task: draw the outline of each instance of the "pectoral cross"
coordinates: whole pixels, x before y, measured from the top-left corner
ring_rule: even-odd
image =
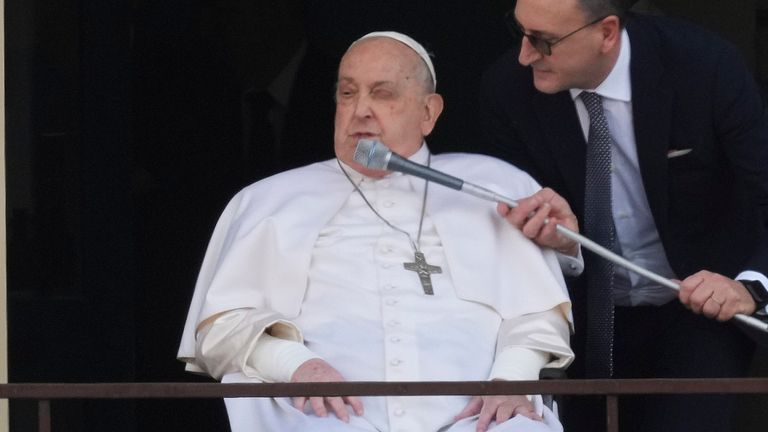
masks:
[[[431,273],[441,273],[442,271],[441,267],[428,264],[423,253],[419,251],[415,251],[415,262],[408,263],[404,263],[404,269],[416,272],[418,274],[423,290],[426,295],[434,295],[431,278]]]

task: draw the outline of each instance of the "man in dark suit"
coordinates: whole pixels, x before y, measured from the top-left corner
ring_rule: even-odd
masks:
[[[765,106],[752,78],[735,49],[721,39],[691,25],[670,19],[626,14],[633,1],[587,0],[519,0],[507,18],[521,37],[521,44],[501,57],[483,76],[483,127],[486,151],[512,162],[561,195],[570,204],[589,237],[590,229],[585,213],[595,201],[589,192],[588,146],[592,111],[586,107],[587,93],[596,93],[610,138],[608,221],[613,238],[611,247],[626,258],[665,277],[682,281],[680,294],[616,267],[609,278],[613,333],[607,362],[589,355],[585,347],[595,318],[586,312],[598,297],[593,277],[601,259],[586,253],[587,271],[570,285],[577,330],[572,344],[578,357],[568,374],[574,377],[738,377],[746,374],[753,345],[729,320],[737,313],[750,315],[765,307],[768,296],[768,128]],[[638,396],[621,400],[621,431],[731,431],[735,400],[732,396]],[[565,428],[595,431],[606,421],[592,408],[600,401],[581,397],[565,408]],[[536,210],[538,220],[559,210],[551,195],[528,198],[506,216],[522,225]],[[529,223],[524,232],[541,244],[563,244],[551,227],[531,231]]]

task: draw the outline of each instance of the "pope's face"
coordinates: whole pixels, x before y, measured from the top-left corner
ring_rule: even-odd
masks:
[[[386,172],[366,169],[354,162],[353,157],[358,140],[369,139],[380,141],[402,157],[409,157],[419,149],[425,136],[432,131],[439,112],[432,109],[438,95],[429,93],[424,84],[424,70],[421,66],[422,59],[411,49],[398,41],[387,38],[370,38],[354,44],[343,57],[339,68],[336,97],[335,132],[334,136],[336,157],[368,176],[383,176]]]
[[[547,56],[534,49],[527,37],[522,39],[519,61],[522,65],[531,67],[535,86],[539,91],[550,94],[573,88],[595,88],[611,69],[606,64],[601,52],[603,41],[602,29],[599,22],[593,25],[589,25],[552,46],[551,55]],[[578,0],[518,0],[515,9],[515,18],[524,31],[546,41],[553,42],[589,23],[591,19],[578,7]]]

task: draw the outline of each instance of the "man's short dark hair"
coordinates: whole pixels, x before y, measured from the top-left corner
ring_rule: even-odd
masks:
[[[579,0],[579,4],[589,19],[595,19],[612,15],[616,15],[623,21],[626,13],[634,4],[638,0]]]

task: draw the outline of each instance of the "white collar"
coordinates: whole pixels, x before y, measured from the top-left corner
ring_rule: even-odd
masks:
[[[624,102],[631,102],[632,96],[631,86],[630,67],[631,50],[629,38],[627,31],[623,29],[621,35],[621,43],[619,56],[612,70],[603,82],[594,89],[570,89],[571,96],[574,100],[579,96],[582,91],[593,91],[603,97]]]

